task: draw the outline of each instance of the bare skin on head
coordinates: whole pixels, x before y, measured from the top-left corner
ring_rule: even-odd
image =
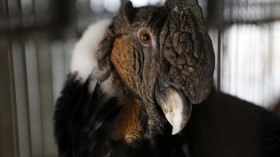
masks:
[[[119,139],[123,139],[128,143],[132,143],[139,140],[145,136],[152,136],[155,134],[165,134],[169,124],[174,128],[169,133],[175,134],[181,131],[187,123],[191,113],[192,105],[199,103],[206,99],[212,87],[212,77],[214,69],[214,54],[211,41],[208,35],[203,21],[202,14],[197,2],[176,0],[178,1],[167,1],[164,7],[150,7],[134,8],[129,1],[120,14],[113,19],[105,38],[101,43],[98,54],[98,62],[101,69],[113,75],[113,85],[117,92],[123,99],[123,114],[121,123],[122,129]],[[140,117],[145,117],[144,120],[139,120]]]

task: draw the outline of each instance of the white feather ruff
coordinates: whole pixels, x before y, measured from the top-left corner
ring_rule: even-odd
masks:
[[[97,22],[89,26],[87,30],[84,33],[81,39],[75,45],[72,57],[71,66],[70,71],[71,69],[71,73],[76,73],[78,76],[77,80],[78,78],[81,82],[85,82],[85,80],[89,77],[91,77],[91,81],[89,87],[91,93],[94,89],[98,80],[99,82],[98,77],[104,73],[102,72],[98,66],[96,57],[100,42],[104,39],[106,31],[112,19],[106,19]],[[107,95],[112,96],[114,92],[112,89],[112,79],[110,76],[109,78],[100,84],[101,88]]]
[[[88,27],[88,28],[84,33],[81,39],[75,45],[72,57],[71,68],[71,73],[76,73],[78,74],[78,78],[82,80],[80,81],[85,81],[91,74],[92,73],[101,73],[97,70],[99,70],[97,63],[96,54],[100,43],[102,39],[104,39],[107,28],[111,21],[111,19],[107,19],[105,20],[99,21],[95,23]]]

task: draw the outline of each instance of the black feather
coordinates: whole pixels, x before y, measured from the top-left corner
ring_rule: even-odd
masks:
[[[110,151],[109,143],[110,143],[109,139],[111,132],[113,123],[112,120],[115,119],[118,114],[120,107],[117,102],[117,98],[112,98],[108,99],[104,93],[100,90],[98,83],[94,91],[91,95],[88,87],[90,79],[88,79],[84,84],[77,80],[75,75],[69,75],[64,87],[61,93],[61,97],[57,100],[55,113],[54,117],[55,131],[55,136],[58,147],[58,151],[60,156],[65,157],[85,157],[90,156],[94,153],[94,156],[103,156]]]
[[[260,107],[253,104],[225,94],[213,90],[207,99],[202,104],[194,105],[192,114],[189,122],[183,131],[186,137],[188,135],[188,141],[191,157],[197,157],[211,156],[220,157],[280,157],[280,117]]]

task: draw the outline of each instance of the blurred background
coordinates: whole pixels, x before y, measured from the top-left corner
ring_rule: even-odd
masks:
[[[0,157],[57,157],[57,152],[53,136],[52,118],[54,109],[54,103],[59,94],[69,69],[72,49],[75,43],[89,24],[98,20],[115,15],[127,0],[0,0]],[[216,55],[215,85],[217,89],[271,110],[280,112],[280,107],[275,105],[280,102],[280,0],[198,0],[203,10],[206,23],[209,29]],[[165,0],[132,0],[134,6],[153,5],[162,5]]]

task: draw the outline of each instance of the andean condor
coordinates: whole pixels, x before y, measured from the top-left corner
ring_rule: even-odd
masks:
[[[156,7],[151,6],[136,8],[129,1],[125,6],[113,19],[103,20],[89,27],[74,48],[70,73],[59,98],[57,101],[54,118],[55,136],[60,157],[180,157],[273,157],[280,156],[280,118],[266,110],[249,103],[216,91],[213,87],[214,55],[211,41],[204,23],[201,9],[196,0],[167,0],[164,6]]]

